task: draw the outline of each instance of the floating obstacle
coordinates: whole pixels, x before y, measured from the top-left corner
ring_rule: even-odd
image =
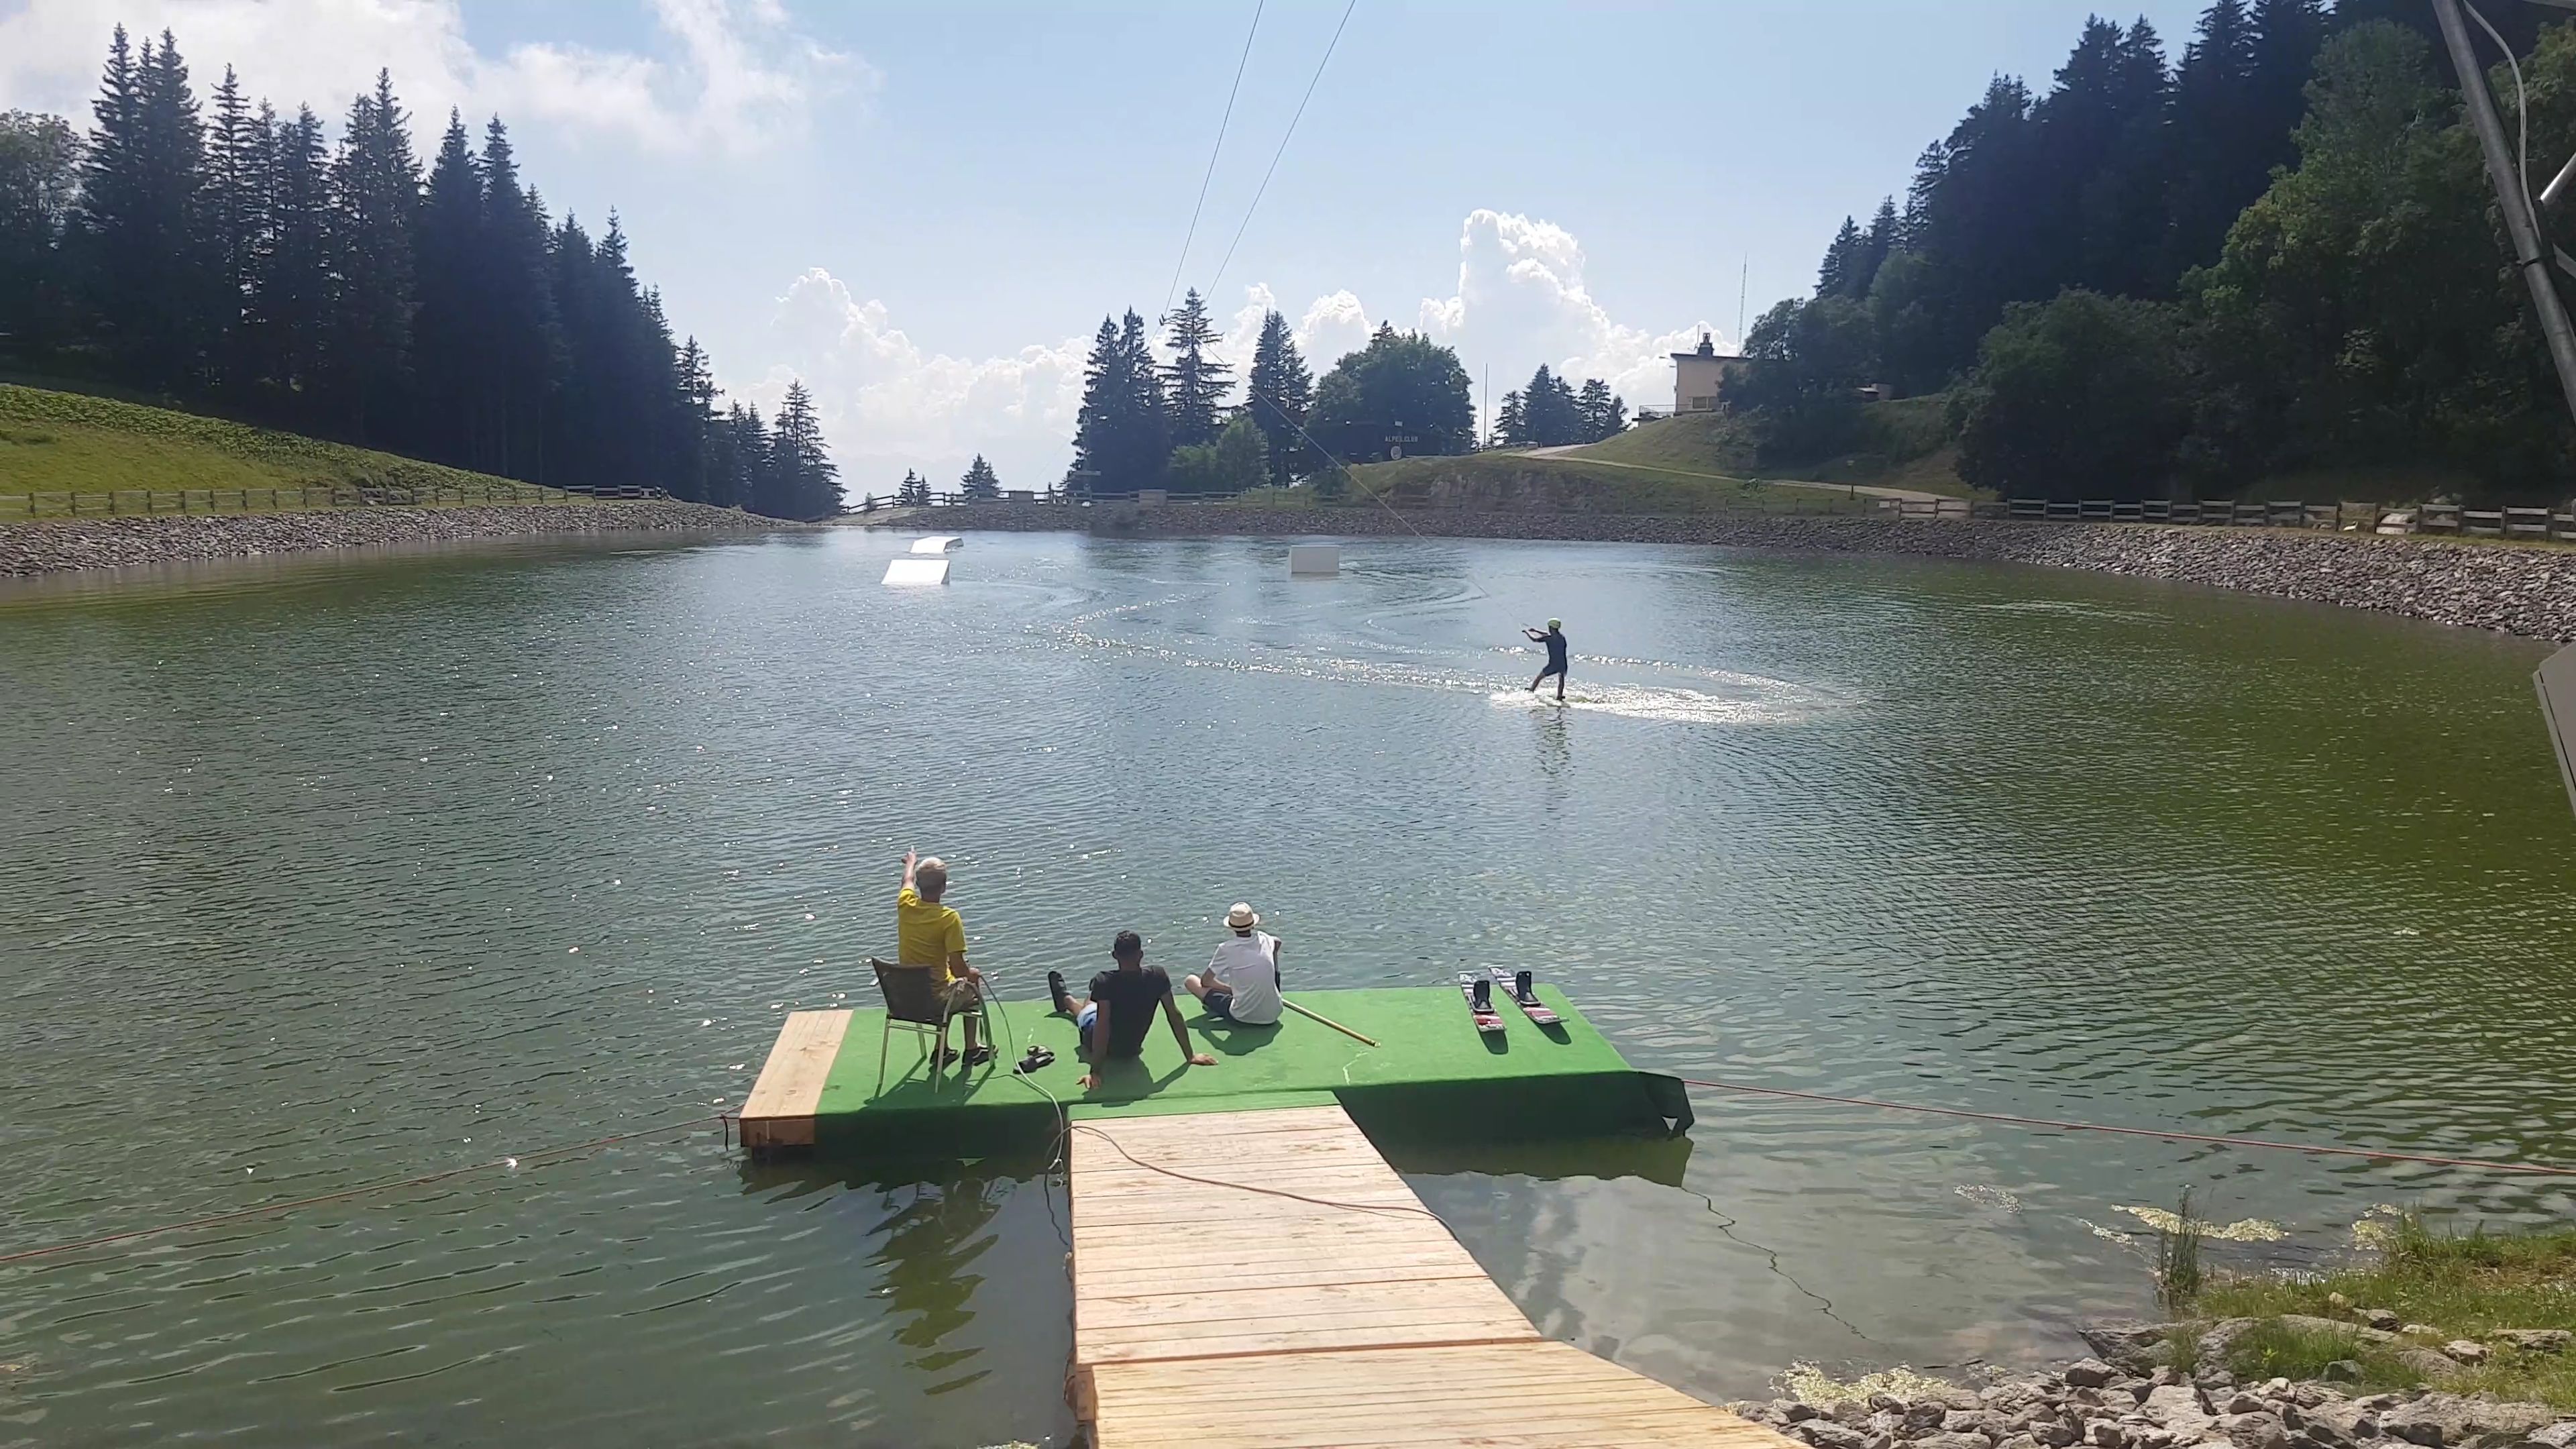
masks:
[[[1289,571],[1291,576],[1337,576],[1339,569],[1339,547],[1334,544],[1297,544],[1289,548]]]
[[[924,537],[913,542],[909,553],[916,555],[937,555],[963,548],[963,537],[952,535],[936,535]]]
[[[942,586],[948,582],[951,562],[947,557],[921,557],[905,556],[889,560],[882,584],[891,587]]]

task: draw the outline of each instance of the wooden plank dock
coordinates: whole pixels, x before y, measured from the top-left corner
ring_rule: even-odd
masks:
[[[1790,1440],[1648,1378],[1542,1336],[1377,1152],[1342,1108],[1333,1105],[1243,1112],[1135,1117],[1077,1124],[1070,1141],[1077,1408],[1097,1449],[1190,1445],[1213,1449],[1450,1444],[1560,1449],[1654,1444],[1729,1449],[1795,1449]]]
[[[785,1022],[753,1090],[738,1112],[743,1146],[748,1150],[815,1146],[819,1104],[854,1014],[849,1009],[792,1012]]]
[[[917,1040],[886,1040],[882,1011],[791,1012],[738,1119],[746,1148],[971,1152],[1012,1139],[1044,1148],[1068,1132],[1075,1311],[1073,1394],[1095,1449],[1476,1445],[1548,1449],[1649,1445],[1734,1449],[1805,1448],[1663,1384],[1544,1337],[1417,1197],[1360,1124],[1401,1155],[1427,1135],[1450,1155],[1510,1142],[1583,1143],[1679,1176],[1690,1109],[1678,1082],[1633,1070],[1559,991],[1539,989],[1563,1020],[1545,1028],[1509,1011],[1503,1033],[1478,1033],[1452,987],[1303,992],[1299,1000],[1373,1039],[1370,1045],[1296,1015],[1271,1028],[1238,1028],[1185,1006],[1191,1048],[1218,1056],[1218,1067],[1189,1067],[1158,1026],[1138,1060],[1114,1063],[1086,1090],[1072,1022],[1035,1003],[1004,1004],[996,1024],[1006,1055],[1029,1042],[1055,1050],[1054,1064],[1015,1078],[1006,1060],[931,1081]]]

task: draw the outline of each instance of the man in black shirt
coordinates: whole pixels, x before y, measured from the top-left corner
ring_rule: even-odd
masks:
[[[1544,646],[1547,652],[1546,664],[1534,678],[1529,688],[1532,693],[1552,674],[1557,680],[1556,699],[1563,703],[1568,663],[1568,645],[1560,620],[1550,618],[1544,632],[1534,629],[1524,629],[1525,637]]]
[[[1047,980],[1056,1010],[1076,1017],[1093,1070],[1081,1079],[1080,1086],[1086,1090],[1098,1087],[1100,1067],[1113,1058],[1139,1058],[1156,1005],[1161,1007],[1184,1057],[1191,1066],[1215,1066],[1212,1055],[1193,1052],[1166,972],[1143,964],[1143,943],[1136,931],[1119,931],[1111,949],[1117,968],[1096,974],[1089,985],[1090,999],[1077,1004],[1067,991],[1061,973],[1050,971]]]

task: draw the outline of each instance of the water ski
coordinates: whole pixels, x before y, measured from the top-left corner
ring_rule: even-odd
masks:
[[[1473,1015],[1476,1027],[1480,1033],[1491,1035],[1502,1033],[1505,1024],[1492,1003],[1491,981],[1489,977],[1461,973],[1459,980],[1462,992]]]
[[[1494,989],[1509,997],[1536,1026],[1545,1027],[1559,1025],[1562,1018],[1555,1011],[1541,1003],[1534,990],[1531,972],[1525,969],[1508,975],[1502,967],[1491,968],[1490,976]]]

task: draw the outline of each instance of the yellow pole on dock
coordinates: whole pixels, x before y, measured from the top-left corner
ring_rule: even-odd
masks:
[[[1293,1000],[1282,997],[1282,1004],[1301,1015],[1320,1023],[1371,1047],[1377,1047],[1379,1042],[1340,1023],[1302,1006]]]

